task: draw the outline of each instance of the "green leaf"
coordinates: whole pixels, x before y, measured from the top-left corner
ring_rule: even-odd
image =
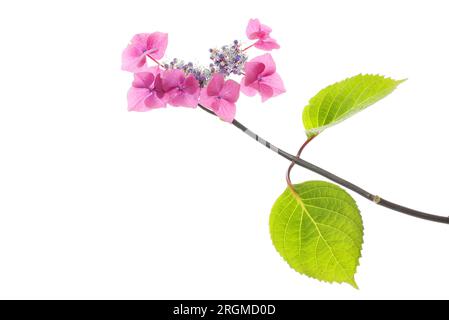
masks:
[[[345,282],[357,288],[354,277],[361,253],[363,238],[363,225],[359,209],[351,196],[341,188],[333,184],[322,181],[309,181],[294,186],[296,194],[288,187],[275,203],[272,209],[270,219],[270,231],[272,240],[275,247],[280,254],[292,268],[298,272],[322,281],[341,283]]]
[[[329,86],[322,90],[310,100],[308,105],[303,109],[303,123],[308,137],[315,136],[327,128],[350,117],[360,111],[380,100],[392,92],[401,83],[406,80],[395,80],[378,75],[362,75],[360,74]]]

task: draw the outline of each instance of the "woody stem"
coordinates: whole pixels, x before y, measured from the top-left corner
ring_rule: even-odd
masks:
[[[234,119],[232,125],[239,129],[249,136],[263,145],[267,148],[278,154],[282,157],[300,166],[318,174],[348,189],[377,204],[398,212],[418,218],[439,223],[449,224],[449,217],[431,214],[412,209],[389,201],[371,193],[352,183],[330,172],[291,154],[273,145],[269,142],[260,137],[238,121]],[[215,113],[200,104],[198,106],[203,110],[213,115]]]

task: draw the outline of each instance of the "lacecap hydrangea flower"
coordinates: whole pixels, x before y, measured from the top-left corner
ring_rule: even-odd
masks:
[[[166,33],[157,32],[149,34],[144,33],[135,35],[132,39],[128,46],[124,51],[122,57],[122,69],[126,71],[135,72],[141,71],[146,65],[146,57],[157,60],[163,58],[168,42],[168,36]]]
[[[122,54],[122,69],[134,73],[134,80],[128,94],[128,110],[142,112],[168,106],[195,108],[200,105],[209,109],[224,121],[233,122],[236,112],[236,104],[239,98],[240,91],[249,96],[259,93],[263,102],[286,91],[280,75],[276,72],[276,66],[271,54],[267,53],[249,60],[248,52],[251,47],[267,51],[281,48],[270,35],[272,30],[267,26],[260,23],[258,19],[251,19],[248,24],[246,32],[249,40],[255,41],[245,48],[241,41],[235,40],[229,45],[209,49],[211,62],[207,67],[201,66],[175,58],[168,62],[161,62],[165,54],[168,42],[168,34],[159,32],[136,34]]]
[[[243,93],[249,96],[253,96],[258,93],[259,93],[262,98],[262,102],[285,92],[285,90],[282,79],[276,72],[276,66],[271,54],[266,54],[261,56],[257,57],[246,63],[244,68],[245,74],[244,78],[242,80],[241,89]]]
[[[260,23],[259,19],[251,19],[247,27],[246,33],[248,38],[252,40],[257,40],[257,42],[253,44],[257,48],[268,51],[275,49],[279,49],[280,47],[275,39],[271,38],[270,34],[273,30],[269,27]]]

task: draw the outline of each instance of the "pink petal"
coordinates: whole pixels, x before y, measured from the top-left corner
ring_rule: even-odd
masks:
[[[148,109],[148,110],[165,107],[166,105],[165,101],[162,100],[158,98],[156,94],[153,92],[152,94],[145,99],[145,105]]]
[[[147,41],[151,34],[145,33],[137,34],[132,38],[130,43],[124,51],[122,55],[122,69],[126,71],[134,72],[138,72],[140,68],[141,68],[145,65],[146,61]]]
[[[164,89],[163,88],[163,84],[161,76],[161,73],[158,73],[156,77],[154,83],[154,87],[153,91],[156,93],[158,98],[163,100],[166,93]]]
[[[269,26],[262,24],[260,24],[260,32],[261,32],[268,35],[272,32],[272,30]]]
[[[134,74],[134,80],[132,84],[133,87],[138,88],[151,88],[152,85],[155,79],[155,78],[154,74],[147,72],[140,72],[142,73],[138,73]]]
[[[168,33],[155,32],[151,34],[148,37],[146,44],[147,49],[149,54],[155,59],[162,59],[165,53],[167,47],[168,41]]]
[[[264,102],[270,98],[272,98],[274,94],[274,92],[273,88],[263,83],[260,83],[259,86],[259,92],[262,98],[262,102]]]
[[[199,96],[200,86],[200,85],[198,81],[193,75],[188,75],[184,82],[184,91],[192,95],[198,93]]]
[[[224,76],[224,75],[220,73],[216,73],[212,78],[209,83],[207,87],[207,94],[210,96],[218,96],[220,92],[223,87],[225,81]]]
[[[281,78],[278,73],[275,73],[271,75],[263,78],[261,84],[264,84],[272,88],[273,92],[273,97],[274,97],[286,92],[286,90],[283,82]]]
[[[171,90],[168,94],[168,101],[171,105],[176,106],[190,107],[192,108],[197,107],[200,94],[200,87],[198,82],[193,75],[189,75],[179,86]]]
[[[246,30],[247,37],[252,40],[257,39],[257,34],[260,30],[260,23],[258,19],[250,19]]]
[[[265,67],[263,71],[260,75],[263,77],[268,76],[276,72],[276,66],[271,54],[267,53],[267,54],[262,55],[255,58],[248,62],[250,63],[255,62],[262,63]]]
[[[136,111],[141,112],[150,110],[146,107],[145,102],[146,98],[151,94],[151,91],[147,89],[131,87],[131,88],[128,92],[128,110],[131,111]]]
[[[208,95],[207,90],[208,89],[203,89],[201,90],[200,99],[200,104],[215,111],[217,111],[213,109],[214,102],[217,100],[217,97]]]
[[[257,39],[262,40],[269,39],[270,34],[273,30],[269,27],[260,23],[261,22],[257,19],[251,19],[248,24],[246,32],[249,39],[253,40]]]
[[[234,103],[238,101],[240,90],[240,86],[236,81],[232,80],[227,80],[224,85],[220,93],[220,97],[231,103]]]
[[[198,105],[199,91],[198,94],[189,94],[180,90],[176,91],[178,92],[172,92],[168,101],[169,104],[176,107],[187,107],[194,108]]]
[[[152,34],[146,33],[141,33],[133,36],[133,37],[130,44],[141,51],[142,52],[144,52],[148,50],[148,45],[147,47],[148,39],[151,35]]]
[[[267,51],[270,51],[274,49],[279,49],[280,47],[276,40],[271,38],[269,38],[267,39],[259,40],[255,45],[256,48]]]
[[[185,76],[184,72],[180,70],[176,69],[172,70],[169,70],[162,72],[162,86],[164,90],[165,91],[169,91],[177,87],[184,82]]]
[[[245,77],[243,77],[241,83],[240,88],[241,92],[245,94],[246,95],[251,97],[256,95],[258,91],[258,86],[259,88],[258,82],[253,82],[252,84],[248,85],[245,84],[246,81]]]
[[[122,70],[132,72],[138,72],[144,66],[146,62],[146,58],[145,53],[144,53],[133,45],[129,45],[123,52],[122,57]]]
[[[236,105],[223,99],[217,99],[213,105],[213,109],[217,115],[218,116],[223,120],[227,122],[231,122],[234,120],[236,112]]]
[[[265,64],[258,62],[247,62],[244,67],[245,77],[245,85],[248,85],[258,80],[259,76],[260,75],[261,75],[265,68]]]

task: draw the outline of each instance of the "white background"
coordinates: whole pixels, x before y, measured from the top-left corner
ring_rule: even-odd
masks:
[[[355,117],[325,132],[304,152],[304,158],[393,201],[430,212],[448,215],[448,148],[449,25],[447,1],[151,1],[16,1],[1,1],[0,12],[0,298],[181,298],[287,299],[338,298],[449,298],[449,227],[404,216],[375,205],[353,193],[361,209],[365,225],[363,256],[356,278],[361,290],[322,283],[297,274],[284,263],[271,244],[267,224],[272,204],[285,187],[284,174],[288,163],[232,127],[199,110],[169,108],[143,114],[127,112],[126,95],[132,76],[120,70],[121,52],[135,33],[161,31],[169,33],[168,58],[179,57],[208,64],[208,47],[226,44],[235,39],[244,39],[247,19],[257,17],[270,26],[282,49],[272,53],[289,92],[262,105],[258,98],[240,98],[237,118],[268,140],[293,153],[304,140],[301,109],[318,90],[331,83],[359,73],[381,73],[398,79],[409,78],[394,94]],[[320,178],[298,167],[294,172],[295,181]],[[251,51],[253,57],[261,52]]]

